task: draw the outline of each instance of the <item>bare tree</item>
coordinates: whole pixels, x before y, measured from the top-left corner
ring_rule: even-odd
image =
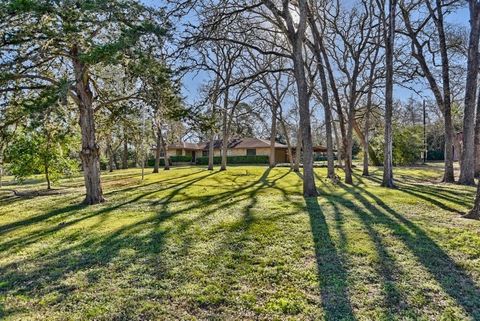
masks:
[[[375,7],[370,1],[362,1],[360,7],[355,7],[349,10],[339,8],[327,16],[332,29],[328,35],[329,40],[325,56],[329,53],[341,76],[334,80],[332,69],[329,62],[325,64],[330,74],[332,91],[337,102],[337,114],[342,115],[341,97],[337,89],[343,89],[343,99],[346,104],[347,125],[345,136],[343,136],[345,159],[345,180],[346,184],[352,184],[352,159],[353,133],[355,126],[356,109],[360,100],[369,87],[371,82],[375,77],[368,73],[371,68],[374,76],[376,72],[376,63],[373,65],[369,64],[372,55],[379,50],[379,41],[374,39],[379,37],[380,27],[375,12]],[[343,122],[340,118],[340,127]]]
[[[381,14],[384,33],[385,48],[386,70],[385,93],[385,112],[384,161],[384,168],[382,184],[383,187],[392,188],[394,187],[393,174],[393,130],[392,125],[393,103],[393,92],[394,50],[395,28],[397,0],[389,0],[388,15],[385,14],[385,1],[382,3],[378,0],[377,3],[382,7]]]
[[[399,31],[410,39],[412,56],[417,60],[421,71],[414,71],[426,79],[444,118],[445,136],[445,163],[444,182],[455,182],[453,162],[453,142],[454,130],[452,118],[452,100],[450,68],[450,64],[447,41],[445,31],[445,24],[444,17],[445,7],[451,6],[458,1],[444,2],[437,0],[433,1],[427,0],[419,0],[411,1],[401,0],[400,5],[400,9],[405,27],[405,31]],[[435,68],[437,65],[437,55],[440,55],[441,75],[441,80],[436,78],[436,73]],[[418,17],[419,8],[424,4],[427,9],[428,15]],[[436,32],[433,36],[425,29],[433,20],[433,25]],[[416,21],[412,21],[412,17],[416,17]],[[433,43],[435,40],[437,44]]]
[[[317,69],[320,80],[320,92],[317,96],[321,102],[324,108],[327,149],[327,177],[334,180],[336,177],[335,172],[333,146],[333,132],[332,125],[333,119],[329,96],[327,78],[322,55],[323,41],[317,25],[317,20],[322,18],[318,16],[320,8],[316,7],[314,2],[312,0],[309,4],[308,20],[312,36],[312,42],[308,43],[314,55],[317,62]]]

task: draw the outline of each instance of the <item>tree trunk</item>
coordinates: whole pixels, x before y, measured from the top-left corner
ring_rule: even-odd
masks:
[[[365,117],[364,132],[364,139],[363,146],[364,150],[363,161],[363,171],[362,175],[365,176],[369,176],[369,141],[370,119],[371,97],[371,90],[368,95],[367,102],[367,109]]]
[[[0,145],[0,189],[3,185],[3,173],[4,171],[3,166],[4,168],[3,159],[3,145]]]
[[[47,190],[51,190],[51,183],[49,174],[49,170],[48,161],[45,161],[44,167],[45,171],[44,169],[45,176],[47,183]]]
[[[355,108],[357,97],[357,80],[359,75],[359,71],[360,67],[358,57],[357,57],[355,61],[354,67],[352,73],[350,87],[350,92],[348,96],[348,108],[347,121],[348,119],[347,128],[347,146],[346,150],[344,172],[345,170],[345,184],[353,184],[352,171],[352,159],[353,137],[353,133],[356,113]]]
[[[477,83],[479,64],[479,55],[478,51],[479,47],[480,27],[480,4],[473,0],[469,1],[470,9],[470,27],[471,25],[468,53],[467,74],[466,81],[464,107],[463,130],[463,147],[461,157],[461,168],[459,180],[459,184],[470,185],[475,185],[475,115],[477,92]]]
[[[340,140],[337,127],[335,124],[337,122],[333,121],[332,122],[333,132],[334,132],[337,149],[337,160],[340,167],[343,167],[343,162],[341,157],[340,156],[340,151],[342,148],[342,143]]]
[[[227,160],[228,142],[229,138],[228,127],[228,107],[229,93],[228,88],[225,92],[224,96],[224,100],[223,104],[224,104],[223,113],[224,111],[223,118],[222,138],[221,159],[221,165],[220,170],[223,171],[227,169]]]
[[[169,170],[170,168],[170,160],[168,156],[168,146],[162,132],[160,126],[158,129],[158,135],[160,138],[160,142],[164,152],[164,170]]]
[[[480,176],[480,90],[479,93],[479,97],[477,101],[476,121],[475,132],[475,176],[478,177]]]
[[[290,165],[290,167],[293,171],[295,166],[294,163],[292,148],[289,134],[286,127],[285,123],[283,119],[280,119],[281,126],[285,136],[287,145],[287,154],[289,159]]]
[[[454,159],[453,151],[454,129],[452,120],[451,101],[450,79],[449,72],[449,62],[447,44],[444,28],[444,23],[442,4],[442,0],[436,0],[437,11],[438,19],[434,19],[439,36],[440,51],[442,63],[442,75],[443,85],[444,107],[445,135],[445,167],[444,182],[451,183],[455,182],[454,169],[453,165]]]
[[[325,70],[323,65],[321,49],[321,38],[314,19],[314,15],[310,12],[308,16],[310,25],[312,31],[314,42],[313,49],[317,62],[317,68],[319,75],[321,86],[321,100],[324,107],[325,122],[327,146],[327,177],[331,179],[335,179],[334,157],[333,150],[332,118],[332,113],[329,98],[327,80]]]
[[[118,150],[118,146],[115,150],[112,150],[112,156],[115,168],[116,169],[120,169],[120,166],[119,165],[116,151]]]
[[[465,216],[464,214],[464,218],[476,219],[480,219],[480,183],[479,185],[478,183],[476,196],[473,209],[468,213]]]
[[[160,161],[162,145],[162,140],[159,129],[157,129],[156,142],[155,157],[155,161],[154,166],[153,173],[158,173],[159,171]],[[166,157],[163,158],[166,160]]]
[[[278,106],[275,102],[272,107],[271,131],[270,136],[270,146],[269,167],[273,169],[276,165],[275,152],[275,148],[277,129],[277,114]]]
[[[112,148],[110,143],[107,143],[107,147],[106,150],[108,159],[109,171],[109,172],[113,172],[114,168],[113,153]]]
[[[353,184],[352,171],[352,159],[353,137],[353,124],[355,116],[354,100],[351,96],[350,101],[351,106],[349,106],[348,120],[347,133],[347,145],[345,159],[345,164],[344,168],[345,174],[345,184]]]
[[[215,135],[212,130],[210,144],[209,143],[208,159],[208,170],[213,170],[214,168],[214,149],[215,139]]]
[[[294,172],[299,172],[300,170],[301,157],[302,149],[302,139],[301,130],[300,126],[298,126],[297,133],[297,140],[295,156],[295,160],[294,169],[293,167]]]
[[[100,174],[99,147],[96,141],[93,102],[93,95],[90,88],[87,66],[79,59],[79,51],[77,45],[74,45],[71,51],[72,61],[74,69],[75,79],[75,89],[78,101],[77,102],[79,109],[79,122],[81,130],[82,149],[80,152],[80,156],[83,166],[86,191],[86,196],[83,202],[88,205],[101,203],[105,201],[102,190]]]
[[[330,85],[337,110],[336,111],[338,116],[341,138],[342,144],[338,146],[337,157],[340,164],[342,163],[342,159],[345,158],[348,143],[347,138],[347,132],[345,126],[345,119],[342,108],[340,97],[336,83],[334,74],[325,48],[321,42],[321,50],[328,76]]]
[[[301,133],[302,134],[303,166],[303,193],[304,197],[314,197],[318,195],[315,184],[314,170],[313,165],[313,150],[310,115],[309,98],[305,69],[303,54],[303,39],[304,35],[298,35],[297,33],[294,43],[292,44],[293,54],[293,66],[297,89],[299,109]],[[307,5],[303,0],[299,0],[299,6],[302,7]],[[307,14],[302,11],[306,8],[301,8],[302,14]]]
[[[128,169],[128,142],[126,133],[124,133],[123,147],[122,164],[122,168],[124,169]]]
[[[388,33],[385,38],[386,47],[385,48],[386,70],[385,99],[385,119],[384,148],[384,168],[382,184],[383,187],[392,188],[394,187],[393,174],[393,130],[392,126],[393,104],[393,64],[395,29],[395,22],[396,0],[390,0],[389,4],[388,27]]]

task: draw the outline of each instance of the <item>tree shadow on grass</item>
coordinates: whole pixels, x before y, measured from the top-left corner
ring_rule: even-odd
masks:
[[[422,264],[430,273],[448,295],[452,298],[475,320],[480,320],[480,288],[462,267],[458,266],[454,260],[432,239],[428,236],[426,232],[390,207],[378,197],[364,188],[358,186],[354,187],[347,186],[342,184],[341,187],[353,196],[369,213],[364,212],[360,209],[356,212],[370,232],[373,237],[377,239],[381,237],[372,226],[381,225],[389,229],[415,256],[418,262]],[[353,202],[346,200],[352,206],[356,206]],[[371,198],[374,203],[365,197]]]
[[[326,320],[355,320],[355,319],[348,292],[348,287],[347,272],[340,256],[331,238],[329,228],[324,215],[317,198],[305,198],[306,206],[309,215],[315,249],[320,290],[322,299],[322,305],[325,312],[325,316]]]
[[[145,269],[152,271],[152,275],[164,270],[160,253],[169,233],[175,233],[175,228],[160,228],[161,223],[172,217],[162,212],[157,215],[150,215],[131,224],[127,224],[105,235],[94,235],[86,234],[84,229],[73,231],[62,238],[62,245],[58,244],[51,245],[48,251],[41,251],[34,255],[30,255],[23,259],[6,264],[0,267],[0,274],[4,282],[0,287],[0,294],[21,295],[40,297],[45,294],[59,292],[65,297],[75,288],[62,285],[62,281],[68,274],[100,268],[104,269],[113,259],[117,260],[123,256],[119,253],[123,249],[134,249],[139,254],[129,258],[125,258],[117,272],[128,269],[131,264],[135,264],[140,257],[145,261]],[[78,213],[60,224],[51,223],[47,228],[38,228],[27,235],[8,239],[0,244],[2,250],[15,248],[22,249],[33,243],[39,242],[48,237],[67,228],[90,218],[103,216],[113,211],[134,203],[149,195],[159,192],[159,188],[146,192],[120,203],[109,206],[100,205],[100,209],[85,213]],[[21,228],[26,228],[53,218],[57,220],[62,219],[67,214],[83,208],[83,206],[75,205],[58,209],[23,220],[0,226],[0,232],[6,233]],[[218,173],[214,172],[182,182],[173,189],[169,186],[164,189],[172,189],[168,198],[172,199],[179,191],[207,177]],[[3,314],[10,315],[16,312],[10,308]]]
[[[453,203],[467,209],[471,204],[467,201],[460,198],[457,193],[446,190],[442,187],[444,185],[423,185],[406,183],[403,181],[397,181],[397,190],[423,200],[434,205],[443,210],[459,214],[463,214],[465,212],[449,206],[444,202]],[[363,184],[363,179],[366,179],[374,183],[381,184],[381,179],[372,176],[366,177],[361,177],[357,174],[353,175]],[[474,191],[470,193],[467,192],[461,196],[471,197],[473,199]],[[353,186],[358,186],[359,184]]]
[[[167,268],[164,263],[162,253],[166,239],[173,234],[179,235],[184,241],[183,247],[186,255],[193,240],[185,236],[189,226],[200,220],[205,219],[220,208],[226,208],[246,199],[255,199],[256,193],[266,187],[273,187],[276,183],[267,180],[269,169],[255,182],[248,182],[231,190],[209,196],[194,196],[191,202],[184,201],[187,206],[171,211],[167,206],[176,197],[180,196],[186,188],[218,172],[210,173],[181,182],[173,188],[169,186],[164,189],[170,191],[160,204],[151,204],[152,209],[160,205],[161,209],[158,214],[150,215],[131,224],[125,225],[105,235],[95,235],[85,234],[85,230],[73,231],[62,238],[62,244],[58,250],[54,244],[47,252],[43,251],[0,267],[0,274],[7,283],[0,288],[0,294],[21,295],[40,297],[45,294],[57,291],[66,296],[75,289],[61,284],[66,275],[97,268],[104,269],[113,259],[118,260],[121,249],[134,249],[137,254],[131,258],[125,259],[125,263],[114,272],[119,273],[130,265],[141,259],[148,275],[163,278]],[[22,228],[29,228],[38,223],[55,218],[55,221],[67,219],[59,225],[53,222],[46,228],[38,228],[28,235],[8,239],[0,244],[2,249],[9,249],[14,246],[20,249],[89,218],[102,217],[129,204],[134,204],[144,198],[163,189],[153,189],[120,203],[109,206],[101,205],[99,209],[88,213],[78,213],[72,218],[64,216],[82,208],[78,205],[68,206],[23,220],[0,226],[0,233],[6,233]],[[202,205],[209,204],[211,208],[194,218],[178,219],[179,225],[162,225],[168,220]],[[242,220],[247,230],[253,219],[249,212],[253,204],[249,204]],[[5,314],[16,313],[10,309]],[[23,270],[18,268],[22,266],[29,266]]]

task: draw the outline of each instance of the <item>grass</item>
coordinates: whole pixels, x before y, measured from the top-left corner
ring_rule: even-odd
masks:
[[[29,198],[13,197],[7,186],[0,190],[0,319],[11,320],[346,320],[480,320],[480,222],[459,218],[473,205],[474,188],[434,183],[441,177],[440,168],[399,168],[395,172],[399,189],[389,190],[379,187],[380,171],[376,169],[371,178],[363,178],[355,171],[355,186],[334,185],[325,179],[325,169],[317,169],[317,184],[322,196],[305,200],[301,195],[301,178],[286,168],[270,169],[252,166],[238,166],[223,172],[209,172],[201,167],[179,168],[157,174],[148,174],[143,182],[137,169],[104,173],[103,180],[108,203],[89,207],[78,205],[83,195],[82,178],[61,181],[59,194]],[[41,180],[32,180],[21,188],[27,190],[43,188]]]

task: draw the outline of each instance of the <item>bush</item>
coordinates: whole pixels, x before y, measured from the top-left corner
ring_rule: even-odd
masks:
[[[227,156],[227,164],[268,164],[269,162],[269,157],[266,155],[258,155],[256,156]],[[196,162],[196,164],[201,165],[207,165],[208,163],[208,156],[204,157],[203,156],[201,157],[197,157]],[[214,159],[214,164],[220,164],[221,162],[221,156],[215,156]]]
[[[403,126],[405,127],[395,126],[393,130],[393,164],[402,166],[413,165],[421,159],[421,153],[423,149],[422,128],[419,126]],[[380,161],[383,163],[384,141],[383,135],[380,133],[370,140],[370,145],[375,151]]]
[[[325,155],[317,155],[314,157],[314,161],[327,161],[327,156]],[[334,154],[334,160],[335,160],[339,159],[336,157],[338,156]]]
[[[172,163],[183,162],[192,162],[192,157],[190,156],[171,156],[170,158],[170,162]]]
[[[155,163],[155,158],[151,158],[147,160],[147,166],[150,167],[154,167]],[[165,164],[165,162],[163,158],[160,158],[160,166],[164,166]]]
[[[409,127],[397,128],[394,130],[393,149],[393,160],[395,165],[413,165],[421,159],[421,155],[423,148],[423,143],[421,127],[417,126],[407,126]]]

